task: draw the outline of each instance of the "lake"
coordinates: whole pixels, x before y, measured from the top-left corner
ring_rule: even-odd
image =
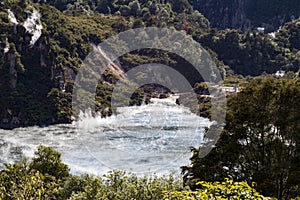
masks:
[[[79,121],[69,124],[62,124],[44,127],[33,127],[19,128],[11,130],[0,130],[0,168],[4,167],[3,163],[12,163],[20,160],[25,157],[31,158],[38,145],[42,144],[47,146],[51,146],[62,154],[62,160],[70,167],[72,174],[80,174],[87,173],[99,175],[114,169],[125,170],[144,175],[150,173],[163,174],[165,173],[176,172],[180,173],[180,166],[189,164],[189,159],[191,155],[189,148],[191,146],[197,147],[202,144],[204,135],[204,127],[208,127],[212,124],[209,120],[198,116],[190,112],[188,108],[180,106],[175,103],[176,98],[172,97],[164,99],[151,99],[151,103],[141,106],[121,107],[116,110],[118,114],[107,118],[92,117],[88,114],[82,114]]]

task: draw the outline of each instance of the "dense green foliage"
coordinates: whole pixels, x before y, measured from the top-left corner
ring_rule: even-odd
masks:
[[[166,176],[159,177],[155,175],[141,177],[120,171],[114,171],[99,177],[88,175],[77,176],[68,174],[67,166],[61,161],[60,154],[49,147],[40,146],[35,153],[33,160],[29,162],[25,160],[11,165],[7,165],[5,169],[0,172],[0,200],[21,199],[29,199],[40,200],[44,199],[79,200],[84,199],[93,200],[97,199],[114,200],[135,200],[190,199],[219,199],[223,198],[238,199],[266,199],[245,183],[234,182],[228,179],[223,182],[216,182],[214,183],[202,181],[197,184],[202,188],[196,192],[191,191],[187,188],[183,188],[182,183],[178,178],[171,176]],[[60,174],[66,172],[63,176]]]
[[[257,182],[255,188],[261,193],[265,195],[277,197],[279,199],[284,199],[299,196],[300,180],[299,182],[300,170],[300,150],[299,152],[300,140],[299,134],[300,128],[300,115],[299,111],[300,107],[300,84],[299,79],[290,79],[259,78],[254,80],[244,88],[238,94],[231,97],[228,102],[227,123],[225,128],[216,146],[209,155],[201,159],[198,156],[201,149],[194,148],[192,150],[194,154],[191,160],[192,166],[181,167],[185,174],[184,181],[193,188],[197,188],[196,182],[200,180],[219,181],[226,177],[230,177],[234,180],[238,181]]]
[[[209,182],[201,181],[196,184],[200,189],[196,191],[174,191],[166,193],[165,198],[169,200],[205,200],[212,199],[217,200],[228,199],[232,199],[263,200],[271,199],[261,195],[252,188],[245,182],[234,182],[231,180],[227,179],[222,182]]]
[[[96,7],[93,13],[88,14],[80,9],[71,7],[68,3],[78,5],[78,2],[58,1],[46,1],[65,12],[62,12],[53,7],[43,3],[33,3],[29,1],[13,1],[5,0],[0,9],[0,33],[1,37],[0,44],[0,86],[1,92],[0,97],[1,101],[0,108],[1,127],[11,128],[17,126],[39,125],[46,124],[71,122],[72,111],[71,106],[73,83],[77,72],[83,61],[91,50],[91,43],[98,44],[110,36],[129,29],[146,26],[168,27],[183,31],[183,23],[189,23],[190,29],[189,34],[198,35],[209,30],[209,22],[197,11],[190,13],[178,13],[172,10],[171,2],[157,4],[155,10],[151,10],[147,2],[143,3],[137,15],[130,13],[130,17],[126,16],[121,16],[117,13],[113,15],[105,15],[98,13]],[[182,59],[164,52],[154,50],[150,51],[136,51],[131,54],[127,54],[120,58],[120,69],[126,71],[138,65],[153,62],[165,64],[170,64],[174,67],[185,69],[188,63]],[[113,86],[119,78],[117,74],[107,71],[103,76],[103,80],[99,80],[96,99],[96,109],[104,115],[110,115],[110,96]],[[33,9],[39,10],[41,17],[40,21],[43,26],[42,35],[33,46],[29,46],[31,35],[22,25]],[[8,20],[8,8],[12,11],[19,23],[15,26]],[[129,6],[134,7],[133,3],[115,2],[115,7]],[[133,100],[134,104],[139,104],[140,100]],[[9,52],[4,52],[9,44]],[[189,77],[193,80],[198,77]]]
[[[57,179],[61,179],[68,176],[69,175],[69,171],[68,166],[61,162],[61,155],[60,153],[55,151],[49,147],[39,146],[39,147],[35,153],[35,155],[30,165],[30,168],[37,170],[43,174],[46,174],[54,177]]]
[[[277,33],[275,38],[261,32],[255,32],[242,33],[237,30],[227,30],[219,31],[211,28],[207,19],[190,5],[189,1],[185,0],[176,1],[172,0],[160,1],[133,0],[119,1],[98,1],[94,0],[82,1],[71,0],[59,1],[4,0],[0,9],[0,78],[0,97],[1,101],[0,110],[1,127],[8,128],[38,124],[67,123],[71,122],[72,111],[71,106],[73,83],[77,72],[83,61],[91,50],[91,43],[97,44],[111,36],[130,29],[140,27],[165,27],[184,32],[203,45],[210,53],[224,77],[229,78],[235,74],[256,76],[265,73],[274,73],[279,70],[293,71],[298,76],[300,61],[298,50],[298,33],[300,29],[298,20],[287,24]],[[136,66],[150,62],[165,64],[174,68],[184,75],[193,85],[203,79],[194,73],[193,68],[188,62],[176,55],[163,51],[151,49],[142,49],[122,56],[117,63],[121,71],[126,72]],[[110,108],[110,97],[113,90],[113,86],[120,78],[118,74],[108,70],[102,76],[103,80],[99,80],[95,101],[96,109],[104,116],[114,113]],[[30,45],[31,34],[24,29],[23,23],[34,9],[38,10],[41,14],[42,35],[34,45]],[[154,90],[146,91],[142,88],[132,96],[131,105],[140,104],[144,97],[144,92],[149,93]],[[8,18],[8,9],[12,11],[18,21],[18,25],[13,25]],[[204,116],[209,116],[208,109],[204,108],[199,111]],[[199,103],[209,104],[209,99],[200,98]]]
[[[223,61],[227,65],[237,74],[256,76],[260,75],[264,73],[272,74],[279,70],[298,72],[300,68],[299,61],[299,55],[297,47],[299,40],[299,26],[298,28],[299,20],[292,23],[289,23],[281,30],[277,33],[275,38],[261,32],[252,32],[242,33],[237,30],[227,30],[219,31],[212,29],[209,34],[203,35],[198,39],[203,45],[211,49],[217,53],[219,59]]]

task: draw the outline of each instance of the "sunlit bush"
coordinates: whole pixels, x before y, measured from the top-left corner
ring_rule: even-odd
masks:
[[[184,191],[166,191],[164,195],[164,199],[167,200],[207,200],[212,199],[216,200],[227,199],[236,199],[259,200],[263,200],[272,199],[263,196],[259,194],[256,190],[250,187],[247,183],[243,182],[234,182],[231,180],[227,179],[223,182],[209,182],[201,181],[196,184],[201,188],[196,191],[182,190]]]

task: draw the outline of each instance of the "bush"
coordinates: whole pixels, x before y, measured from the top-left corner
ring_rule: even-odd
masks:
[[[22,162],[11,165],[7,165],[5,170],[2,170],[0,174],[0,200],[13,199],[33,199],[37,200],[44,199],[54,199],[58,192],[58,186],[57,182],[54,177],[51,182],[45,180],[45,177],[38,171],[30,170],[27,162]]]
[[[30,165],[31,169],[34,169],[40,172],[44,175],[48,175],[53,176],[58,179],[61,179],[65,177],[69,176],[69,169],[67,165],[62,162],[60,153],[54,150],[50,147],[46,147],[41,145],[42,146],[39,146]]]
[[[163,191],[170,191],[182,189],[182,184],[180,180],[175,179],[171,176],[167,176],[159,177],[155,175],[149,176],[139,177],[134,174],[127,173],[122,171],[112,171],[107,174],[102,178],[99,177],[91,178],[87,181],[85,186],[82,191],[75,193],[69,198],[73,200],[86,199],[101,199],[124,200],[128,200],[135,199],[142,200],[144,199],[159,200],[163,199]]]
[[[263,200],[272,199],[263,196],[259,194],[256,190],[252,188],[245,182],[234,182],[226,178],[225,181],[220,183],[221,182],[209,182],[201,181],[196,184],[201,188],[196,191],[191,191],[187,190],[181,191],[177,191],[165,192],[164,199],[169,200],[203,200],[214,199],[218,200],[225,199],[232,199]]]

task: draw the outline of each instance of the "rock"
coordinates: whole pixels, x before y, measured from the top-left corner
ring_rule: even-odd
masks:
[[[299,11],[300,9],[299,4],[291,1],[289,2],[271,3],[275,5],[269,6],[270,2],[265,1],[241,0],[226,1],[222,0],[190,0],[190,2],[194,8],[200,11],[211,23],[212,27],[220,29],[239,29],[243,31],[251,30],[255,30],[259,27],[264,27],[266,32],[271,32],[275,31],[286,22],[291,21],[299,16]]]

